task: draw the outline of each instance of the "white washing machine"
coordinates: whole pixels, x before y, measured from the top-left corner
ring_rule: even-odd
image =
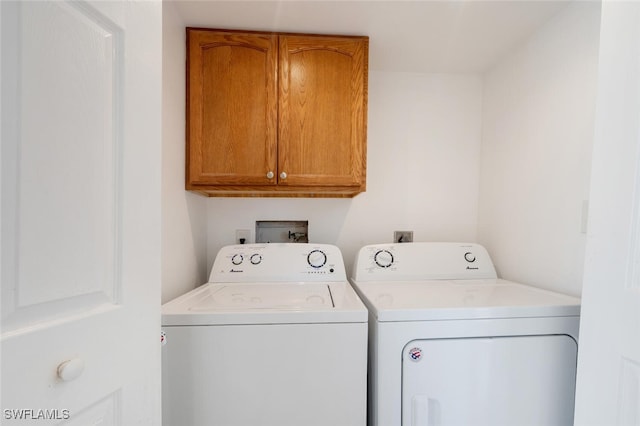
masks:
[[[481,245],[456,243],[404,243],[366,246],[359,251],[354,268],[352,283],[369,310],[369,353],[370,359],[369,424],[373,426],[479,425],[530,426],[573,425],[573,417],[580,299],[496,278],[495,270],[488,254]]]
[[[366,417],[367,310],[347,281],[341,252],[336,246],[316,244],[254,244],[223,247],[216,257],[208,283],[162,306],[162,329],[165,337],[162,352],[163,374],[163,426],[309,426],[365,426]]]

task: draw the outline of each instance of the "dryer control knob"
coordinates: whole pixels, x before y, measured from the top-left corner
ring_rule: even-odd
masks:
[[[327,258],[326,254],[323,251],[319,250],[313,250],[308,254],[307,258],[308,264],[314,268],[319,268],[325,265]]]
[[[374,258],[376,265],[383,268],[387,268],[393,265],[394,261],[393,255],[390,251],[386,250],[380,250],[375,253]]]
[[[471,252],[466,252],[464,255],[465,260],[470,263],[475,262],[476,258],[474,254]]]
[[[236,265],[240,265],[243,261],[243,256],[240,254],[234,254],[231,260],[232,264]]]
[[[260,264],[262,260],[262,256],[260,254],[256,253],[252,255],[251,254],[250,260],[251,264],[256,265]]]

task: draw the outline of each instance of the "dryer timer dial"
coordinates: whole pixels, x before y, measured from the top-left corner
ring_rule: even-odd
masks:
[[[390,251],[386,250],[378,250],[374,256],[374,260],[377,266],[384,268],[388,268],[393,265],[394,261],[393,255]]]
[[[476,256],[471,252],[467,252],[464,254],[464,258],[467,262],[472,263],[476,261]]]

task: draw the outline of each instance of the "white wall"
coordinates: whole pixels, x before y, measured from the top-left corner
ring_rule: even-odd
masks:
[[[478,227],[478,242],[487,247],[502,277],[577,295],[581,292],[586,235],[581,232],[583,200],[587,201],[596,96],[600,6],[597,2],[579,2],[569,6],[547,24],[522,46],[486,73],[484,81],[482,143]]]
[[[342,251],[349,271],[359,248],[364,245],[392,241],[394,230],[414,230],[414,241],[476,241],[479,161],[480,156],[482,84],[478,75],[436,75],[378,72],[370,70],[369,84],[367,191],[352,199],[212,198],[207,201],[208,240],[208,268],[220,247],[234,243],[236,229],[250,229],[254,238],[256,220],[308,220],[311,242],[336,244]]]
[[[185,31],[184,26],[172,2],[163,2],[163,106],[162,215],[162,299],[163,303],[185,292],[206,281],[206,204],[203,198],[184,191],[185,170]]]

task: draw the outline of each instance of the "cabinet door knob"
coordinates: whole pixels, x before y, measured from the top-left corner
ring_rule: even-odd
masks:
[[[266,175],[267,179],[273,179],[274,177],[274,173],[273,171],[269,171]]]
[[[280,173],[280,178],[284,180],[285,179],[287,178],[287,173],[283,171],[283,172]]]

